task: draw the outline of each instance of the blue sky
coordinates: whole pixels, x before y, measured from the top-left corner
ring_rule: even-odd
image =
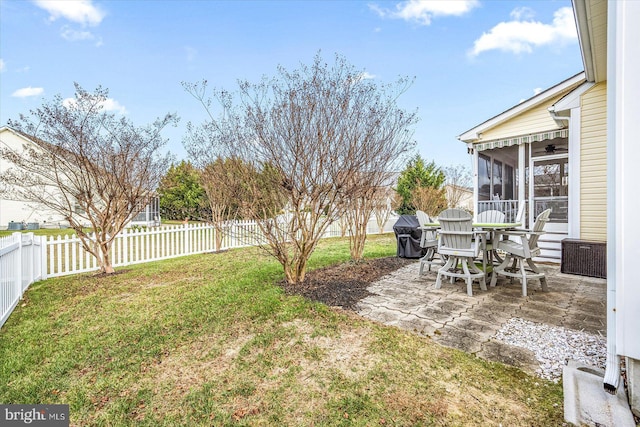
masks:
[[[421,121],[415,126],[416,152],[442,166],[471,164],[464,145],[455,136],[527,98],[583,70],[570,0],[544,1],[453,0],[431,1],[183,1],[0,0],[0,126],[59,94],[65,98],[73,96],[74,81],[90,92],[100,85],[110,90],[110,100],[104,107],[125,115],[141,126],[171,111],[182,117],[178,127],[165,130],[169,149],[179,159],[187,157],[181,142],[187,121],[200,122],[205,114],[181,85],[182,81],[195,82],[205,78],[214,86],[234,90],[238,79],[258,80],[264,75],[274,76],[278,64],[293,70],[301,63],[311,63],[318,50],[328,62],[338,53],[371,78],[388,84],[400,76],[415,76],[415,83],[399,100],[404,109],[417,109]]]

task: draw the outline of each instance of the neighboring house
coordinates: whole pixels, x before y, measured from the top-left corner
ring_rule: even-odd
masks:
[[[640,282],[636,265],[640,255],[640,200],[637,169],[640,162],[640,145],[637,141],[640,129],[640,36],[640,1],[572,0],[585,70],[557,85],[461,134],[458,139],[466,143],[474,158],[474,204],[477,212],[497,208],[508,213],[527,202],[528,224],[545,208],[552,207],[552,222],[547,224],[548,233],[543,254],[548,259],[559,260],[559,241],[565,237],[607,243],[607,363],[603,386],[608,391],[616,391],[620,385],[620,358],[625,357],[629,397],[633,412],[640,417]]]
[[[452,184],[448,184],[444,186],[446,197],[450,207],[463,209],[469,212],[474,212],[474,192],[472,188],[464,187]]]
[[[20,223],[37,224],[40,226],[53,226],[57,227],[63,224],[68,224],[65,220],[63,216],[56,212],[47,209],[35,203],[30,203],[17,200],[12,200],[10,195],[11,188],[1,189],[8,194],[3,199],[0,194],[0,229],[6,229],[10,222]],[[7,148],[20,152],[24,144],[35,144],[30,139],[8,127],[2,127],[0,130],[0,147]],[[11,163],[0,157],[0,174],[12,167]]]
[[[59,213],[48,209],[38,204],[11,199],[11,188],[0,188],[0,229],[7,229],[11,222],[36,226],[41,228],[68,226],[68,221]],[[6,126],[0,128],[0,147],[7,148],[20,152],[25,144],[36,144],[23,134]],[[159,225],[160,221],[159,202],[156,196],[149,205],[140,208],[140,213],[132,220],[131,225]],[[0,174],[14,166],[0,157]],[[3,191],[6,195],[2,196]]]

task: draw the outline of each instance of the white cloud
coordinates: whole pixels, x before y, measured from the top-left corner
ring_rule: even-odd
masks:
[[[469,52],[470,56],[476,56],[485,51],[498,50],[517,54],[524,53],[531,53],[535,47],[577,41],[577,33],[572,8],[564,7],[555,12],[552,24],[546,24],[532,19],[532,10],[525,8],[520,8],[513,11],[511,15],[514,20],[507,22],[500,22],[487,33],[483,33],[481,37],[474,42],[474,48]]]
[[[469,12],[479,4],[479,0],[459,0],[455,1],[449,0],[410,0],[396,4],[395,9],[390,9],[382,8],[374,4],[369,5],[370,9],[376,12],[380,16],[406,20],[416,22],[423,25],[429,25],[434,17],[447,16],[460,16]]]
[[[90,25],[94,26],[100,24],[106,13],[96,6],[92,4],[92,0],[34,0],[34,3],[39,7],[49,12],[51,22],[61,17],[70,21],[84,25]]]
[[[111,98],[108,98],[100,103],[100,105],[104,111],[113,111],[123,115],[127,114],[126,108],[117,101]],[[66,108],[70,108],[76,105],[76,100],[73,98],[67,98],[63,100],[63,104]]]
[[[0,59],[0,72],[4,72],[5,70],[5,64],[4,60]]]
[[[535,11],[532,9],[528,7],[521,7],[514,9],[510,14],[510,15],[513,19],[517,21],[526,20],[532,20],[535,16]]]
[[[96,38],[91,32],[87,31],[81,31],[75,30],[66,25],[61,28],[61,35],[65,40],[69,41],[73,41],[92,40]]]
[[[40,87],[35,87],[37,88],[32,87],[28,87],[19,89],[12,93],[11,97],[16,97],[21,98],[37,96],[43,93],[44,89]]]
[[[543,90],[542,88],[538,87],[539,88],[534,88],[533,92],[533,96],[535,96],[541,93]],[[518,102],[520,103],[524,102],[526,99],[527,98],[523,98]]]
[[[377,76],[366,71],[360,75],[360,79],[364,80],[371,79],[375,79]]]

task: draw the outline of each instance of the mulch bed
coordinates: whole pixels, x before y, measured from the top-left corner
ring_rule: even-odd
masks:
[[[346,263],[307,272],[304,283],[291,285],[283,281],[281,285],[288,295],[300,295],[308,299],[324,303],[330,306],[337,306],[345,309],[354,310],[358,301],[370,295],[366,289],[371,283],[416,260],[394,257],[387,257],[356,262],[352,261]]]

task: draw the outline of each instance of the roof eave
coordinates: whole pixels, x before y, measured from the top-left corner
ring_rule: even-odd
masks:
[[[573,7],[576,24],[585,72],[586,80],[590,82],[594,82],[596,78],[595,73],[595,63],[589,33],[589,21],[586,0],[572,0]]]
[[[585,80],[585,73],[581,72],[558,84],[522,102],[476,126],[463,133],[457,137],[460,141],[467,143],[476,142],[480,140],[480,134],[485,131],[498,125],[537,105],[571,87]]]
[[[3,126],[1,127],[0,128],[0,134],[1,132],[6,131],[10,132],[16,136],[31,144],[35,144],[35,141],[31,139],[26,135],[18,131],[17,131],[9,126]]]

